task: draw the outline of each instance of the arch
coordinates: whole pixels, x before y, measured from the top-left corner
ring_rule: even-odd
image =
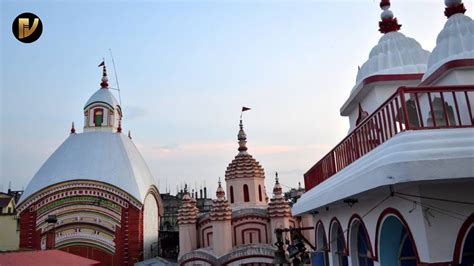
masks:
[[[474,263],[474,248],[473,249],[474,241],[474,214],[471,214],[466,220],[461,227],[458,234],[455,246],[453,257],[453,265],[457,265],[461,263]],[[471,253],[470,257],[468,253]]]
[[[313,255],[312,260],[313,264],[325,266],[329,266],[328,249],[328,245],[324,227],[324,226],[320,219],[316,224],[315,235],[316,252]]]
[[[381,265],[415,265],[420,262],[415,242],[409,227],[405,220],[399,211],[393,208],[386,208],[380,215],[377,222],[376,231],[376,243],[375,247],[378,260]]]
[[[258,189],[259,197],[259,201],[262,202],[263,201],[262,196],[261,184],[260,186],[259,184]]]
[[[229,189],[230,193],[229,192],[230,196],[230,199],[231,203],[234,203],[234,195],[233,186],[231,185]]]
[[[145,197],[143,208],[143,249],[144,259],[148,259],[159,254],[157,249],[159,238],[158,236],[159,232],[159,207],[155,198],[154,194],[150,193]]]
[[[250,200],[249,195],[249,191],[248,186],[249,185],[245,184],[243,186],[244,202],[249,202]]]
[[[347,251],[345,239],[343,231],[340,222],[334,217],[331,221],[330,225],[329,234],[329,246],[332,256],[332,261],[334,266],[347,266],[348,264]]]
[[[94,126],[99,127],[101,127],[103,122],[104,122],[104,115],[105,117],[104,109],[102,108],[95,108],[94,111],[94,116],[93,118]]]
[[[348,238],[348,247],[351,257],[352,265],[357,266],[373,266],[373,254],[372,247],[365,224],[360,216],[355,213],[350,219],[348,225],[347,240]]]

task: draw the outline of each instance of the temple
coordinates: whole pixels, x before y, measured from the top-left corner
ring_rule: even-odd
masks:
[[[19,201],[17,208],[20,219],[20,249],[58,249],[98,261],[105,265],[132,265],[137,261],[156,256],[159,230],[159,218],[163,211],[161,199],[154,179],[140,153],[130,138],[122,133],[122,111],[120,105],[109,88],[105,63],[101,64],[103,71],[100,89],[91,96],[84,106],[84,133],[77,133],[73,123],[68,137],[46,161],[31,180]]]
[[[200,214],[196,206],[196,200],[186,192],[180,209],[178,218],[180,241],[180,253],[178,259],[179,265],[273,265],[276,237],[273,232],[277,228],[285,228],[298,226],[301,222],[292,218],[290,204],[283,196],[282,188],[276,175],[273,196],[269,201],[264,185],[265,175],[263,167],[248,152],[246,134],[244,130],[242,120],[240,120],[238,136],[238,153],[228,166],[225,172],[225,190],[219,180],[215,199],[210,213]]]
[[[379,24],[382,36],[357,74],[356,82],[341,110],[341,115],[349,117],[349,133],[344,139],[310,168],[304,175],[306,191],[292,209],[294,216],[312,215],[316,250],[312,255],[312,265],[472,265],[474,261],[474,204],[471,193],[474,189],[474,116],[474,21],[464,14],[466,10],[461,0],[446,0],[445,14],[448,18],[436,41],[436,46],[431,53],[423,49],[415,39],[407,37],[399,31],[401,27],[390,8],[390,0],[381,0],[382,15]]]

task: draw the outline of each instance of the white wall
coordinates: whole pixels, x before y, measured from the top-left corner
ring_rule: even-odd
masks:
[[[144,225],[143,234],[143,240],[144,260],[152,257],[151,249],[152,245],[156,250],[157,246],[159,229],[159,213],[157,201],[153,194],[149,193],[145,198],[144,204],[143,227]]]

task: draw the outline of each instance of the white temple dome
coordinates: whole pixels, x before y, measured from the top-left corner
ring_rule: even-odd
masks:
[[[106,88],[102,88],[97,91],[89,98],[84,107],[85,110],[90,104],[95,103],[104,103],[108,105],[112,108],[115,109],[117,105],[118,106],[120,105],[116,98],[115,97],[110,90]]]
[[[118,187],[143,203],[146,195],[151,186],[155,184],[154,179],[140,153],[132,141],[124,134],[108,132],[88,132],[79,134],[71,134],[53,154],[48,159],[38,171],[29,183],[22,196],[20,201],[23,201],[35,193],[49,186],[67,181],[78,180],[88,180],[102,182]]]
[[[445,24],[445,25],[437,37],[436,46],[433,50],[429,59],[427,69],[423,77],[423,81],[440,67],[447,62],[454,60],[461,59],[474,58],[474,21],[469,17],[461,13],[457,13],[450,16]]]
[[[364,63],[358,72],[356,80],[356,84],[353,90],[358,87],[365,78],[376,75],[391,74],[405,74],[424,73],[426,70],[426,65],[430,52],[423,49],[419,43],[415,39],[407,37],[403,34],[397,31],[393,31],[385,34],[381,37],[377,45],[373,47],[369,55],[369,59]]]

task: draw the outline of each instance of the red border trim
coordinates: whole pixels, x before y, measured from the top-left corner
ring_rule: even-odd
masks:
[[[196,261],[203,261],[208,263],[213,266],[218,264],[216,264],[216,263],[207,259],[203,258],[191,258],[186,260],[185,260],[178,263],[178,265],[184,265],[189,262]]]
[[[356,221],[359,221],[360,225],[361,225],[366,237],[367,242],[368,240],[369,249],[371,256],[371,257],[369,258],[374,259],[374,254],[372,244],[367,229],[363,220],[358,214],[353,214],[349,220],[347,230],[347,242],[349,247],[350,243],[350,235],[352,228],[352,223]],[[350,253],[350,249],[348,248],[348,254]]]
[[[384,81],[390,81],[411,80],[421,80],[423,76],[423,73],[413,73],[411,74],[385,74],[370,76],[364,79],[359,86],[365,86],[372,83]]]
[[[412,242],[414,248],[417,264],[423,263],[420,260],[416,244],[408,224],[401,213],[397,210],[393,208],[389,207],[382,211],[378,218],[376,226],[375,245],[375,253],[374,260],[379,261],[379,251],[378,247],[379,243],[380,231],[382,223],[385,219],[385,218],[389,216],[393,216],[397,218],[401,223],[404,227],[407,232],[411,242]]]
[[[265,238],[266,242],[264,243],[268,243],[268,233],[267,224],[262,222],[256,221],[247,221],[238,224],[234,226],[233,227],[234,241],[233,246],[238,246],[237,235],[237,228],[244,225],[249,224],[258,224],[264,226],[265,234]]]
[[[462,251],[464,244],[465,240],[470,228],[470,230],[474,230],[474,226],[472,229],[471,227],[474,223],[474,214],[471,214],[463,224],[460,229],[458,234],[453,255],[453,264],[459,264],[461,261]]]
[[[273,256],[265,255],[248,255],[244,256],[233,258],[232,259],[225,262],[224,261],[224,265],[226,265],[232,262],[243,259],[252,258],[267,258],[271,259],[275,258]]]
[[[259,228],[248,228],[241,230],[242,244],[246,244],[245,241],[245,232],[249,231],[252,232],[257,232],[258,238],[258,243],[261,243],[261,229]],[[258,244],[254,242],[251,236],[250,239],[250,243],[248,244]]]
[[[331,247],[330,243],[332,242],[331,233],[332,230],[335,223],[338,225],[342,233],[344,249],[344,256],[348,256],[348,253],[347,242],[345,238],[343,228],[341,225],[341,224],[337,218],[338,217],[333,217],[330,222],[329,230],[328,235],[329,235],[328,246],[328,252],[331,252]]]
[[[316,223],[315,228],[315,247],[318,248],[317,244],[318,242],[318,229],[319,223],[321,226],[323,231],[323,235],[324,239],[323,240],[325,247],[326,245],[329,250],[328,243],[325,228],[323,222],[320,220],[319,219]]]
[[[206,230],[211,229],[211,232],[213,232],[212,229],[212,225],[210,225],[201,229],[202,242],[202,246],[205,247],[206,247],[204,239],[205,239],[204,236]],[[209,243],[208,241],[208,245],[209,247]]]
[[[454,68],[467,67],[472,66],[470,67],[474,67],[474,59],[457,59],[459,60],[455,60],[449,61],[447,62],[442,65],[422,82],[419,86],[424,86],[429,85],[440,78],[446,72]]]

